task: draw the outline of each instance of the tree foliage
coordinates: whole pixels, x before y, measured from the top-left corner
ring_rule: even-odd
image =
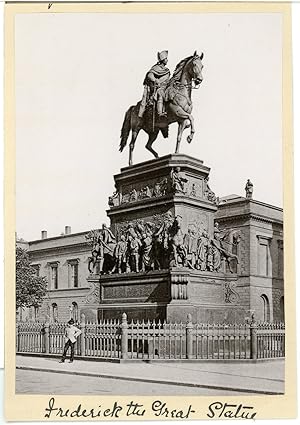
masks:
[[[42,303],[44,296],[45,298],[47,287],[47,281],[46,277],[41,277],[37,276],[35,268],[30,265],[29,256],[27,251],[19,247],[16,247],[16,308],[23,307],[29,307],[34,306],[39,307]]]

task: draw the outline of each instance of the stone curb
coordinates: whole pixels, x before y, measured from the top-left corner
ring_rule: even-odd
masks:
[[[181,364],[188,363],[194,363],[198,364],[205,363],[210,363],[239,364],[237,363],[243,364],[247,363],[248,364],[271,363],[278,362],[284,362],[286,358],[282,357],[275,358],[247,359],[204,359],[150,359],[135,358],[133,359],[109,358],[103,358],[75,355],[73,360],[78,360],[96,362],[103,362],[123,364],[154,364],[177,363]],[[50,353],[48,354],[44,353],[22,352],[16,352],[17,356],[31,357],[50,358],[61,358],[61,354]]]
[[[129,381],[142,382],[180,386],[190,387],[197,388],[203,388],[220,390],[238,392],[253,393],[257,394],[274,395],[280,395],[285,394],[282,392],[270,391],[240,388],[229,387],[218,385],[202,384],[188,383],[178,382],[170,380],[162,380],[147,378],[142,378],[131,376],[124,376],[114,375],[102,373],[101,374],[97,373],[88,372],[70,371],[47,368],[43,368],[26,366],[16,366],[16,369],[23,370],[28,370],[44,372],[57,373],[62,374],[82,376],[103,378]]]

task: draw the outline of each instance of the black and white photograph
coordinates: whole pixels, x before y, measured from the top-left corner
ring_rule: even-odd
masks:
[[[12,83],[13,93],[11,144],[15,163],[13,229],[14,276],[6,306],[13,321],[10,352],[14,360],[10,384],[15,396],[29,396],[17,407],[7,409],[8,417],[28,420],[94,419],[153,419],[246,419],[290,417],[292,411],[279,411],[280,401],[293,404],[293,391],[288,390],[295,353],[287,348],[294,333],[293,245],[286,239],[286,230],[291,233],[289,177],[292,143],[289,131],[288,65],[289,43],[285,36],[289,20],[288,6],[256,5],[251,11],[241,4],[231,11],[228,5],[213,7],[161,4],[84,5],[72,10],[73,4],[45,4],[9,6],[13,25]],[[89,402],[86,408],[80,397],[97,396],[109,410]],[[269,412],[276,411],[276,416],[260,413],[256,403],[267,404],[258,396],[267,397]],[[34,405],[36,395],[42,408],[25,413],[25,400]],[[70,396],[66,410],[60,396]],[[116,396],[124,396],[125,403],[117,402]],[[291,263],[285,261],[287,249]]]

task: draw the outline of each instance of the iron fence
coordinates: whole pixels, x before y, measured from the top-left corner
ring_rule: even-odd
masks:
[[[219,360],[232,359],[256,359],[283,358],[285,354],[285,327],[283,323],[261,323],[255,322],[240,324],[226,324],[192,323],[190,315],[186,323],[172,323],[157,321],[134,321],[128,322],[125,312],[120,320],[106,320],[95,323],[86,322],[83,314],[78,325],[82,331],[75,345],[75,354],[90,358],[128,359],[132,360],[171,359],[175,360],[192,359],[215,359]],[[33,353],[62,354],[64,348],[66,323],[57,323],[47,324],[18,322],[16,336],[17,353]]]
[[[121,333],[120,324],[118,320],[109,320],[105,321],[102,321],[98,324],[86,322],[84,335],[85,341],[84,346],[84,355],[89,357],[116,358],[121,358]]]

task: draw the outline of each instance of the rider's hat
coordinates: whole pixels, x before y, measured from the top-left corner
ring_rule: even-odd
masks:
[[[165,50],[161,52],[158,52],[157,57],[158,57],[158,61],[161,61],[167,58],[168,58],[168,51]]]

